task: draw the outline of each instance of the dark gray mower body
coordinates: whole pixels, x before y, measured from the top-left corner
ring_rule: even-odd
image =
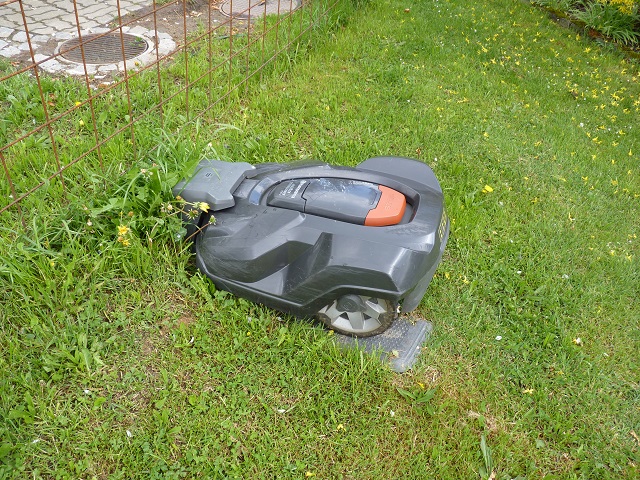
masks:
[[[355,168],[338,167],[320,163],[266,164],[254,166],[246,163],[232,163],[213,160],[203,160],[192,178],[177,185],[173,192],[190,202],[207,202],[212,210],[195,221],[201,227],[215,217],[215,224],[204,228],[195,238],[196,266],[209,277],[217,287],[254,301],[301,317],[316,316],[324,307],[342,298],[341,309],[351,312],[360,298],[384,299],[386,305],[400,305],[403,311],[411,311],[419,304],[440,261],[448,236],[449,226],[440,186],[431,169],[420,161],[397,157],[376,157],[364,161]],[[396,224],[384,226],[365,226],[361,209],[378,200],[373,186],[383,186],[403,195],[407,205]],[[189,226],[191,232],[196,230],[196,224]]]

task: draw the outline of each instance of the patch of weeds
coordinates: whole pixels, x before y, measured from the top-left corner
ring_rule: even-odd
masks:
[[[486,436],[481,434],[480,446],[481,454],[482,452],[483,466],[479,470],[480,478],[485,479],[496,479],[491,448],[487,445]]]
[[[637,27],[640,22],[640,17],[637,4],[633,5],[628,12],[621,10],[620,7],[611,3],[606,3],[598,1],[582,2],[578,4],[580,8],[569,9],[569,13],[588,27],[616,41],[626,45],[637,45],[640,39],[640,32]]]
[[[536,0],[532,3],[545,7],[553,13],[569,19],[587,30],[590,36],[595,37],[602,36],[619,44],[635,48],[639,45],[640,37],[639,27],[640,23],[640,12],[638,3],[633,0],[610,1],[606,0]]]
[[[431,401],[434,397],[436,393],[436,389],[431,389],[427,390],[417,387],[411,390],[407,390],[397,387],[397,392],[415,408],[420,411],[422,411],[429,415],[432,415],[436,413],[436,408],[431,403]]]

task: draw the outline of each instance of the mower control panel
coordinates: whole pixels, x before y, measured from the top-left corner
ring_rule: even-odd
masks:
[[[406,208],[406,199],[404,195],[397,191],[387,187],[368,182],[337,178],[310,178],[289,180],[279,183],[267,194],[267,204],[271,206],[289,209],[346,222],[369,226],[386,226],[399,224],[403,216]]]

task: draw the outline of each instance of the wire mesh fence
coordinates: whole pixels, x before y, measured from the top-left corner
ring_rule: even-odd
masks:
[[[215,119],[239,97],[251,93],[251,81],[260,77],[268,66],[301,43],[310,41],[314,33],[339,7],[340,0],[227,0],[220,3],[204,0],[181,0],[165,3],[158,0],[116,0],[114,5],[76,0],[47,4],[47,0],[0,0],[0,18],[5,23],[13,22],[13,27],[0,27],[0,192],[0,214],[20,217],[52,193],[63,198],[68,195],[68,186],[79,180],[83,169],[109,174],[114,168],[113,162],[132,164],[155,147],[142,133],[152,128],[174,132],[199,119]]]

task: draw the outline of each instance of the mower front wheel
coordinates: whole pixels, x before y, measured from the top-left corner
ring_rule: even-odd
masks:
[[[357,337],[368,337],[382,333],[389,328],[397,316],[397,306],[389,300],[354,294],[348,294],[337,299],[317,312],[317,318],[329,328],[341,334]]]

